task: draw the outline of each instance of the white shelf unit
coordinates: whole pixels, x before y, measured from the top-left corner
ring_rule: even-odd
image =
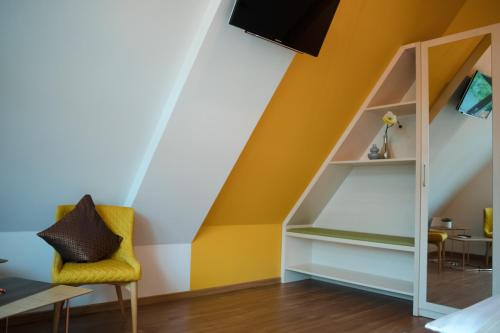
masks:
[[[367,159],[366,153],[371,143],[376,143],[380,145],[382,143],[381,134],[383,127],[381,123],[381,119],[386,112],[391,111],[398,116],[400,120],[411,118],[416,121],[416,102],[412,101],[410,102],[402,102],[366,108],[362,110],[362,114],[356,123],[352,125],[346,138],[343,145],[339,147],[338,152],[333,156],[333,161],[358,160]],[[391,130],[392,134],[399,129],[393,127]],[[414,150],[413,153],[413,157],[417,156]]]
[[[388,111],[393,111],[391,112],[396,113],[399,115],[410,115],[416,113],[416,101],[412,100],[410,101],[406,101],[395,103],[375,106],[367,107],[364,112],[379,112],[379,115],[384,114]]]
[[[319,241],[336,243],[375,248],[414,253],[416,248],[413,246],[409,246],[393,244],[381,243],[369,241],[358,240],[325,236],[318,235],[304,234],[287,231],[285,236],[291,237],[307,239],[315,240]]]
[[[289,228],[304,227],[321,228],[408,237],[415,237],[417,191],[416,176],[418,167],[416,134],[420,119],[418,98],[420,85],[417,70],[420,44],[411,44],[400,48],[344,133],[285,220],[283,232],[282,273],[283,283],[308,278],[315,278],[406,298],[410,298],[417,293],[415,257],[418,253],[418,239],[410,246],[313,234],[291,232]],[[403,124],[402,131],[395,127],[390,129],[390,139],[395,151],[394,158],[385,160],[368,160],[366,153],[374,142],[380,146],[384,127],[381,119],[387,111],[391,111],[398,116]]]
[[[330,279],[372,289],[382,290],[388,292],[410,296],[413,296],[413,283],[408,281],[359,272],[352,270],[340,269],[332,267],[309,263],[307,264],[292,266],[287,268],[287,270],[295,272],[309,275],[326,279]]]
[[[366,166],[389,165],[411,165],[416,163],[416,158],[396,158],[392,159],[388,159],[368,160],[362,160],[340,161],[332,161],[328,164],[335,165],[339,165],[362,166]]]

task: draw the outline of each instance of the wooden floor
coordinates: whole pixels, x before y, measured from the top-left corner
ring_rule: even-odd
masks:
[[[379,333],[428,332],[423,327],[428,320],[411,316],[411,303],[403,300],[356,290],[312,280],[243,290],[223,294],[199,297],[140,307],[139,312],[139,328],[142,333],[176,332],[235,332],[239,333],[254,332],[363,332]],[[124,322],[119,312],[108,312],[71,318],[70,333],[121,333],[129,331],[128,322]],[[9,333],[32,332],[41,333],[50,332],[50,322],[43,322],[29,325],[9,328]]]
[[[462,271],[460,265],[456,266],[450,266],[455,261],[460,262],[461,258],[448,255],[448,263],[443,268],[441,273],[438,272],[437,263],[430,261],[428,265],[428,300],[433,303],[441,304],[459,308],[464,308],[476,303],[489,297],[492,295],[492,272],[475,270],[471,266],[466,266],[466,270]],[[471,258],[471,264],[476,267],[483,265],[483,257],[478,258]]]

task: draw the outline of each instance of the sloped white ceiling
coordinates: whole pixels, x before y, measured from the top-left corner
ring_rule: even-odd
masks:
[[[0,1],[0,8],[0,231],[40,230],[51,224],[56,204],[76,202],[84,193],[91,193],[97,202],[123,204],[155,127],[209,2],[196,0],[150,0],[146,1],[124,0],[95,0],[77,1],[52,0],[48,1]]]
[[[138,220],[136,244],[175,243],[191,243],[267,105],[293,57],[294,52],[246,34],[241,30],[228,24],[234,0],[219,0],[213,19],[203,40],[182,91],[177,100],[166,128],[144,175],[136,196],[130,199],[136,209]]]

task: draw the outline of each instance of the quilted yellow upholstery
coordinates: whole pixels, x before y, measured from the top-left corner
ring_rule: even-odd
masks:
[[[485,237],[492,238],[493,232],[493,209],[491,208],[485,208],[484,211],[484,218],[483,229]]]
[[[116,283],[138,281],[141,276],[141,268],[139,263],[134,256],[132,239],[133,235],[134,213],[133,209],[128,207],[96,205],[96,209],[106,224],[115,234],[120,235],[123,239],[119,248],[110,259],[104,260],[94,263],[63,263],[62,259],[56,251],[55,254],[52,272],[52,279],[53,283],[64,284],[73,284],[75,285],[84,284]],[[56,221],[59,221],[63,216],[74,208],[74,205],[62,205],[57,208],[56,213]]]
[[[428,242],[435,243],[439,243],[444,241],[448,238],[448,234],[446,232],[442,231],[435,231],[433,230],[428,232]]]
[[[128,282],[137,280],[137,274],[131,266],[125,262],[114,259],[108,259],[93,263],[68,263],[64,264],[63,269],[59,271],[56,283],[77,284],[88,284],[114,282]]]

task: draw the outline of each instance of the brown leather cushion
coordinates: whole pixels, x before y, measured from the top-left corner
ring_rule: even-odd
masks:
[[[95,262],[111,256],[119,247],[122,240],[122,237],[115,234],[109,229],[97,212],[91,197],[87,193],[78,203],[73,210],[66,214],[61,220],[45,230],[36,234],[43,239],[59,253],[65,262]]]

